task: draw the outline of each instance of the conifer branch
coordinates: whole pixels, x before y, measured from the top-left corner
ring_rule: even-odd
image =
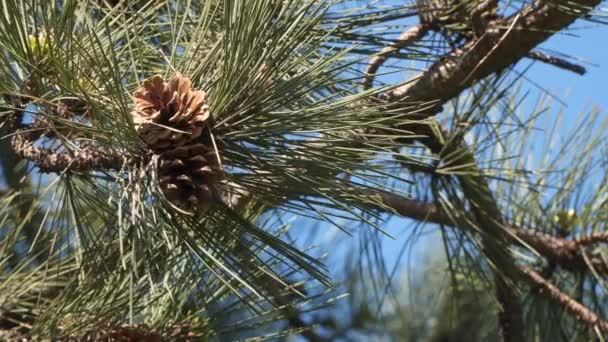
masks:
[[[368,65],[363,85],[364,91],[372,88],[375,76],[378,70],[387,59],[393,54],[420,39],[428,32],[429,26],[425,22],[411,27],[411,28],[402,33],[398,39],[392,42],[379,53],[371,59]]]
[[[565,269],[574,272],[579,272],[590,267],[581,251],[581,247],[595,243],[606,243],[606,234],[600,233],[583,238],[572,240],[566,238],[553,236],[536,230],[509,224],[505,224],[505,237],[513,245],[532,248],[548,261],[559,265]],[[419,221],[438,224],[453,227],[457,229],[462,229],[456,222],[443,212],[433,203],[411,199],[392,193],[384,191],[378,191],[360,190],[359,192],[383,204],[383,207],[376,207],[382,210],[389,210],[401,216]],[[608,275],[608,266],[599,258],[591,258],[591,266],[601,274]],[[462,216],[470,217],[472,213],[466,213]]]
[[[444,162],[454,165],[463,165],[462,173],[456,176],[464,196],[471,205],[471,213],[475,220],[477,226],[481,228],[482,251],[487,257],[494,272],[495,289],[500,308],[498,315],[499,324],[503,341],[520,341],[524,340],[523,331],[523,316],[519,299],[514,286],[518,279],[518,274],[515,262],[508,250],[508,241],[505,235],[503,216],[494,199],[493,194],[483,174],[478,170],[475,156],[460,139],[451,139],[447,144],[448,136],[443,130],[431,130],[429,126],[421,126],[425,131],[416,133],[428,136],[420,141],[440,158],[444,156],[456,156],[455,158]]]
[[[534,48],[557,32],[567,27],[577,19],[585,15],[601,2],[600,0],[579,0],[570,6],[578,6],[577,11],[573,10],[569,11],[553,3],[539,0],[507,18],[499,18],[489,22],[483,34],[477,39],[472,40],[461,48],[457,48],[442,58],[413,81],[405,84],[384,94],[383,98],[389,103],[396,103],[403,100],[410,102],[424,102],[437,101],[436,105],[425,113],[425,117],[435,115],[440,108],[442,104],[455,97],[475,82],[488,76],[502,71],[528,55]],[[513,26],[509,34],[503,37],[507,30]],[[484,60],[483,65],[479,64],[480,60]]]
[[[404,103],[421,103],[434,102],[427,112],[420,114],[420,120],[436,115],[447,101],[457,96],[476,81],[503,70],[529,54],[531,50],[551,36],[555,32],[564,28],[599,4],[599,0],[583,0],[576,3],[581,7],[579,12],[568,12],[556,5],[541,0],[506,18],[499,18],[488,23],[483,34],[445,56],[414,80],[384,94],[380,97],[397,109]],[[523,326],[521,309],[513,287],[504,280],[517,281],[517,272],[513,260],[507,252],[503,230],[502,214],[498,208],[486,180],[472,167],[470,174],[459,177],[463,193],[472,205],[472,212],[480,226],[488,231],[482,235],[484,253],[488,256],[496,271],[500,270],[504,275],[497,274],[495,279],[497,294],[502,309],[498,316],[504,341],[523,341],[522,330]],[[474,155],[458,142],[442,146],[443,138],[433,134],[423,141],[435,154],[449,155],[459,149],[463,151],[458,162],[462,165],[476,165]]]
[[[56,152],[48,148],[35,146],[34,142],[26,138],[27,133],[23,132],[16,132],[11,139],[11,144],[14,151],[17,155],[34,163],[42,173],[71,171],[76,172],[97,171],[114,169],[115,170],[120,169],[124,164],[126,159],[115,154],[109,154],[98,147],[86,146],[72,152]]]
[[[606,232],[595,232],[597,233],[593,233],[585,235],[579,238],[575,239],[573,243],[575,244],[576,248],[582,247],[599,243],[608,243],[608,233]]]
[[[575,300],[570,296],[562,291],[543,277],[537,272],[529,268],[521,268],[521,273],[526,276],[526,281],[533,286],[540,289],[538,292],[552,301],[563,307],[566,311],[591,328],[596,328],[603,333],[608,333],[608,322],[602,319],[592,311],[581,303]]]

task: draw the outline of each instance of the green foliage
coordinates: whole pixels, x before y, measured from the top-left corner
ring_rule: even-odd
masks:
[[[127,163],[122,169],[53,174],[40,178],[40,202],[43,218],[35,223],[35,236],[52,236],[30,242],[43,252],[43,259],[27,261],[36,268],[27,272],[36,276],[38,268],[54,270],[51,277],[65,277],[63,284],[32,305],[36,316],[29,331],[36,336],[75,336],[89,333],[100,327],[143,323],[161,331],[184,321],[205,336],[218,336],[223,331],[253,328],[280,318],[284,309],[273,309],[285,295],[294,292],[283,277],[312,279],[332,287],[321,262],[294,247],[286,236],[287,227],[261,227],[257,221],[261,207],[284,205],[287,210],[333,222],[332,216],[366,221],[370,200],[344,189],[353,186],[384,186],[377,180],[388,175],[383,165],[364,162],[375,155],[390,152],[396,142],[388,139],[362,140],[350,132],[373,122],[378,131],[405,119],[407,114],[387,114],[368,104],[369,93],[357,93],[354,79],[344,76],[354,69],[358,60],[348,55],[349,50],[328,50],[329,36],[323,22],[331,3],[312,1],[147,1],[109,6],[101,2],[67,0],[63,2],[15,1],[2,1],[3,15],[0,19],[0,44],[4,51],[0,65],[0,90],[5,96],[6,125],[16,118],[28,120],[51,120],[56,138],[41,143],[59,153],[75,151],[92,142],[109,153],[120,154],[128,161],[147,152],[131,124],[132,93],[142,80],[159,73],[167,78],[178,72],[191,78],[194,88],[208,92],[213,123],[213,136],[226,172],[224,196],[242,200],[239,209],[217,202],[206,215],[176,211],[159,191],[155,157],[140,163]],[[87,103],[86,115],[81,121],[54,115],[67,100]],[[230,322],[230,310],[247,312],[248,319]],[[29,104],[24,112],[15,107],[14,98]],[[22,305],[22,298],[14,295],[5,305]]]
[[[432,1],[400,5],[342,0],[27,1],[1,0],[0,5],[0,107],[0,162],[7,189],[0,196],[0,309],[20,314],[18,330],[35,338],[100,337],[105,328],[144,324],[168,336],[181,324],[202,340],[277,339],[304,332],[310,320],[321,325],[335,337],[373,337],[417,341],[494,340],[499,329],[491,317],[497,309],[490,274],[504,272],[491,262],[503,254],[514,257],[514,264],[549,270],[546,277],[576,299],[601,313],[607,308],[602,274],[556,272],[531,246],[505,247],[492,239],[516,225],[555,236],[573,237],[606,231],[606,125],[597,111],[582,113],[574,131],[557,144],[557,128],[538,134],[538,129],[561,117],[549,115],[549,104],[542,99],[530,114],[519,87],[520,75],[506,71],[476,82],[470,89],[447,103],[437,118],[423,122],[433,131],[448,130],[440,152],[431,153],[412,142],[423,137],[409,130],[421,125],[418,114],[433,103],[386,106],[375,96],[396,86],[395,71],[400,79],[462,44],[475,33],[469,18],[479,1],[452,2]],[[226,175],[221,194],[205,213],[178,210],[163,196],[157,171],[159,160],[139,137],[132,121],[133,91],[154,74],[167,79],[178,73],[190,78],[194,88],[207,92],[211,117],[208,129]],[[369,192],[392,193],[433,205],[451,223],[438,226],[447,260],[417,268],[408,287],[400,266],[389,271],[381,247],[390,232],[384,231],[387,216],[396,212]],[[315,249],[286,222],[291,216],[316,220],[323,228],[334,227],[362,236],[361,253],[345,261],[353,265],[345,286],[334,286],[322,253],[336,246]],[[18,128],[40,137],[35,146],[72,156],[92,145],[124,161],[119,167],[84,171],[65,170],[46,174],[34,160],[20,162],[9,140]],[[378,72],[378,88],[362,90],[362,63],[377,53],[397,33],[407,28],[414,16],[423,21],[437,21],[444,28],[391,56],[401,62]],[[593,336],[554,303],[536,299],[532,288],[524,304],[528,338]],[[342,321],[315,311],[335,304],[339,312],[341,289],[352,294],[346,302],[351,317]],[[422,219],[403,244],[403,252],[429,227]],[[586,249],[593,260],[607,258],[603,248]],[[550,142],[544,152],[533,146],[540,136]],[[30,124],[45,121],[47,132]],[[544,156],[526,161],[525,155]]]

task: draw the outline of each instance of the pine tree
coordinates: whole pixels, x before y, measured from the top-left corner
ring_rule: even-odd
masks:
[[[123,341],[281,339],[296,335],[315,342],[340,338],[382,338],[439,341],[454,340],[478,326],[472,340],[500,337],[504,341],[549,340],[590,340],[608,335],[604,284],[606,273],[606,117],[598,110],[582,114],[572,133],[557,148],[549,144],[536,151],[539,137],[551,141],[557,132],[537,128],[553,119],[548,102],[539,102],[532,113],[522,103],[530,102],[517,86],[527,80],[512,66],[524,59],[544,63],[567,72],[586,73],[578,61],[538,49],[546,39],[565,30],[578,19],[602,23],[600,0],[502,2],[492,1],[411,1],[302,0],[26,1],[0,1],[0,92],[0,162],[3,182],[0,196],[0,330],[3,339]],[[420,297],[445,291],[436,312],[425,312],[420,321],[406,323],[404,316],[385,312],[386,294],[394,290],[393,276],[385,268],[377,237],[388,233],[385,222],[395,216],[417,221],[412,238],[438,226],[447,261],[441,271],[449,281],[446,287],[429,286]],[[349,255],[349,282],[340,286],[324,261],[337,250],[305,244],[308,233],[290,221],[292,217],[313,219],[324,227],[331,226],[363,237],[360,255]],[[349,311],[343,308],[345,291],[353,294]],[[483,312],[486,319],[464,315],[471,309]],[[407,328],[380,333],[385,327],[402,324]],[[542,156],[533,164],[526,159],[530,153]],[[401,310],[419,312],[407,304]]]

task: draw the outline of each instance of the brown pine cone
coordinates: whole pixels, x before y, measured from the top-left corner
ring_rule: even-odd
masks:
[[[141,87],[134,92],[135,108],[131,114],[137,130],[144,142],[154,151],[161,151],[193,143],[202,135],[204,127],[210,115],[208,106],[206,102],[206,93],[201,90],[192,90],[191,82],[188,78],[178,74],[172,78],[169,82],[165,82],[162,77],[158,75],[144,81]]]
[[[191,145],[179,147],[165,152],[160,155],[159,176],[160,186],[168,200],[180,208],[186,210],[196,209],[203,210],[207,209],[212,199],[217,196],[219,189],[219,183],[223,176],[223,172],[219,162],[219,157],[215,150],[202,144]]]

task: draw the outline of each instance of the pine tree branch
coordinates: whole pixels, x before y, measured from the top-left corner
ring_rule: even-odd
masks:
[[[509,225],[505,228],[508,232],[506,235],[511,243],[521,246],[530,246],[549,261],[559,265],[565,269],[574,272],[591,271],[584,256],[580,251],[581,243],[589,244],[606,242],[606,234],[597,234],[586,239],[570,240],[545,234],[534,230]],[[545,296],[561,305],[571,314],[586,324],[591,327],[597,327],[604,333],[608,332],[608,322],[603,320],[593,312],[567,295],[551,284],[538,273],[528,268],[523,268],[519,271],[525,276],[524,280],[534,288],[540,288],[545,291],[538,291],[537,295]],[[433,203],[423,202],[402,197],[392,193],[377,191],[373,196],[381,199],[382,203],[402,216],[417,220],[460,228],[448,215],[443,214],[439,208]],[[608,274],[608,266],[599,258],[593,258],[591,262],[594,269],[603,274]]]
[[[469,42],[461,48],[455,49],[413,80],[383,95],[383,99],[390,103],[401,101],[426,103],[437,100],[436,105],[422,115],[426,117],[435,115],[440,109],[442,104],[457,96],[475,82],[488,76],[502,71],[528,55],[534,48],[557,32],[562,30],[571,24],[577,19],[589,13],[591,9],[599,4],[602,0],[580,0],[573,2],[568,6],[577,6],[577,10],[568,10],[551,2],[538,0],[517,13],[505,18],[499,18],[488,23],[485,31],[480,37]]]
[[[108,170],[112,169],[117,170],[123,166],[128,159],[117,154],[108,153],[99,147],[87,146],[72,152],[56,152],[48,148],[36,146],[33,140],[27,138],[31,132],[23,131],[16,131],[11,138],[11,145],[14,153],[22,159],[26,159],[34,163],[42,173],[72,171],[95,171]],[[130,159],[129,162],[134,162]]]
[[[532,49],[550,37],[553,33],[563,29],[598,4],[601,0],[581,0],[573,5],[581,6],[579,13],[568,12],[556,5],[543,1],[538,1],[509,17],[496,19],[488,23],[484,32],[480,37],[469,42],[461,49],[456,49],[440,60],[416,79],[382,95],[381,98],[397,110],[402,104],[420,103],[434,103],[429,110],[419,115],[420,120],[436,115],[441,109],[444,103],[457,96],[476,81],[503,70],[528,55]],[[472,206],[472,212],[478,224],[486,230],[482,235],[482,248],[496,271],[504,273],[496,275],[495,280],[497,296],[501,306],[499,321],[504,341],[523,341],[523,326],[521,309],[514,287],[505,280],[517,281],[518,277],[514,262],[507,250],[502,218],[502,214],[495,203],[492,193],[486,180],[476,169],[475,155],[459,142],[446,145],[442,147],[443,137],[431,132],[425,144],[437,155],[451,155],[458,150],[462,151],[458,161],[460,165],[474,165],[467,168],[469,174],[459,176],[462,192]]]
[[[456,177],[459,181],[462,193],[471,206],[471,213],[475,223],[483,231],[475,231],[481,235],[482,251],[486,256],[493,270],[496,294],[500,307],[498,315],[499,324],[503,341],[523,341],[523,315],[515,285],[519,276],[515,262],[508,249],[508,239],[505,233],[503,216],[495,201],[488,183],[483,174],[478,168],[474,153],[470,151],[459,136],[450,136],[442,128],[433,130],[433,126],[427,125],[421,125],[416,133],[427,137],[419,140],[426,146],[447,165],[462,165],[461,171]]]
[[[608,233],[606,232],[601,232],[597,233],[593,233],[586,235],[574,240],[574,242],[577,246],[578,247],[582,247],[599,243],[608,243]]]
[[[387,59],[393,54],[397,52],[401,49],[420,39],[428,32],[429,28],[427,24],[423,23],[414,26],[402,33],[398,39],[392,42],[379,53],[371,59],[368,65],[363,86],[365,91],[372,88],[375,76],[378,70]]]
[[[109,155],[100,149],[92,147],[85,147],[77,150],[72,153],[59,153],[46,148],[35,146],[33,142],[24,138],[24,134],[16,133],[11,140],[13,151],[22,158],[32,161],[42,172],[46,173],[50,172],[77,171],[92,171],[97,170],[120,169],[124,163],[124,159],[116,155]]]
[[[570,240],[561,237],[557,237],[531,229],[510,224],[506,224],[504,228],[506,232],[505,236],[511,244],[527,248],[531,248],[549,261],[559,265],[565,269],[574,272],[585,270],[590,271],[590,267],[581,251],[581,247],[589,244],[606,242],[607,235],[602,233],[597,234],[597,240],[592,236],[588,239],[583,238],[575,240]],[[357,190],[361,195],[368,196],[378,202],[383,203],[377,209],[391,212],[414,220],[454,227],[458,229],[463,229],[452,218],[445,214],[433,203],[410,199],[390,192],[375,190]],[[608,266],[599,258],[591,258],[591,266],[601,274],[608,275]],[[471,217],[472,213],[467,213],[463,216]]]
[[[537,290],[539,294],[543,295],[564,308],[568,312],[586,325],[592,328],[596,328],[603,333],[608,333],[608,322],[602,319],[587,307],[573,299],[573,298],[552,284],[534,270],[527,268],[521,268],[521,273],[526,276],[526,281],[531,285],[542,290]]]

